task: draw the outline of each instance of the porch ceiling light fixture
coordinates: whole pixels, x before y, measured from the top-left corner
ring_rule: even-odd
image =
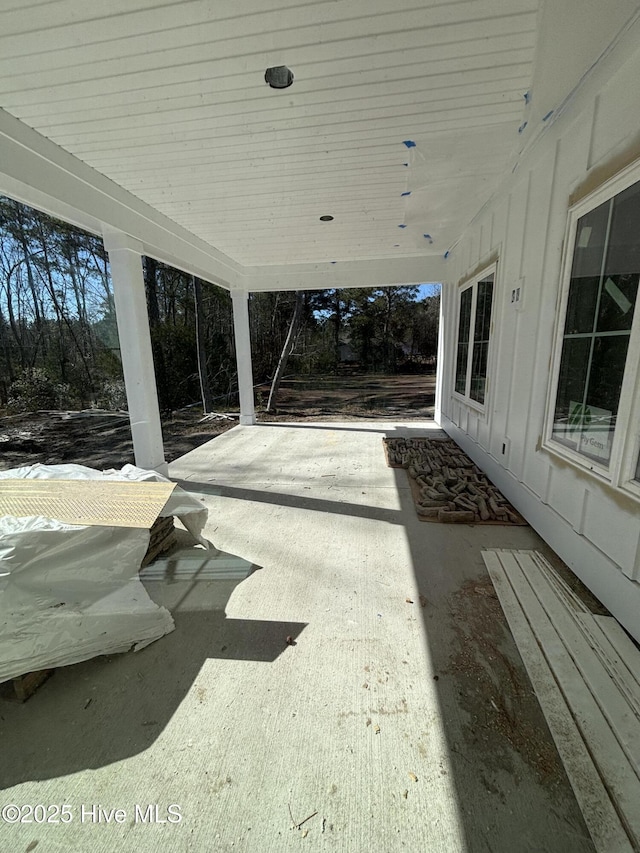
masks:
[[[334,219],[334,217],[330,215],[324,215],[320,216],[320,221],[326,222],[335,220]]]
[[[265,74],[265,81],[271,88],[278,89],[285,89],[292,85],[294,78],[293,72],[285,65],[267,68]]]

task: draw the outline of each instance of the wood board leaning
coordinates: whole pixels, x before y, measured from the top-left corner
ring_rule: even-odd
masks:
[[[389,467],[404,468],[407,472],[415,508],[420,520],[434,522],[525,526],[527,522],[452,439],[415,438],[399,438],[383,438],[386,460]]]

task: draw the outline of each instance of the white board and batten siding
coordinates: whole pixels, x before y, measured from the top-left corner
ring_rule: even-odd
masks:
[[[490,476],[558,554],[612,612],[636,640],[640,640],[640,501],[619,493],[592,475],[542,447],[555,336],[561,304],[563,247],[570,205],[640,158],[640,101],[637,82],[640,77],[640,49],[632,50],[586,81],[552,124],[539,128],[539,135],[524,152],[516,170],[468,228],[447,259],[450,266],[443,292],[443,312],[446,341],[442,371],[442,425]],[[497,259],[485,411],[480,411],[453,393],[460,286]],[[521,287],[521,300],[515,307],[510,300],[513,288]]]

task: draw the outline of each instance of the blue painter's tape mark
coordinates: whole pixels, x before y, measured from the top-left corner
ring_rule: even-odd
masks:
[[[551,116],[554,112],[554,110],[551,110],[544,116],[542,120],[545,121],[547,121]]]
[[[406,224],[399,224],[398,227],[402,229],[406,228],[407,227]]]
[[[531,94],[528,90],[527,92],[525,92],[523,98],[524,96],[525,103],[529,103],[531,99]]]
[[[520,134],[524,131],[528,124],[528,123],[526,120],[518,129],[518,133]]]
[[[444,259],[447,259],[449,256],[451,251],[447,250],[444,255]]]
[[[411,195],[411,191],[407,191],[402,193],[401,194],[402,197],[409,196]]]
[[[416,147],[416,143],[414,141],[410,140],[406,140],[402,143],[408,148],[411,148]]]

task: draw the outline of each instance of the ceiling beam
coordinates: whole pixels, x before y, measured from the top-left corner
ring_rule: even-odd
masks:
[[[443,256],[434,254],[421,256],[308,264],[245,267],[241,280],[243,289],[253,292],[283,290],[318,290],[328,288],[368,287],[430,283],[442,283],[449,275],[447,263]]]

